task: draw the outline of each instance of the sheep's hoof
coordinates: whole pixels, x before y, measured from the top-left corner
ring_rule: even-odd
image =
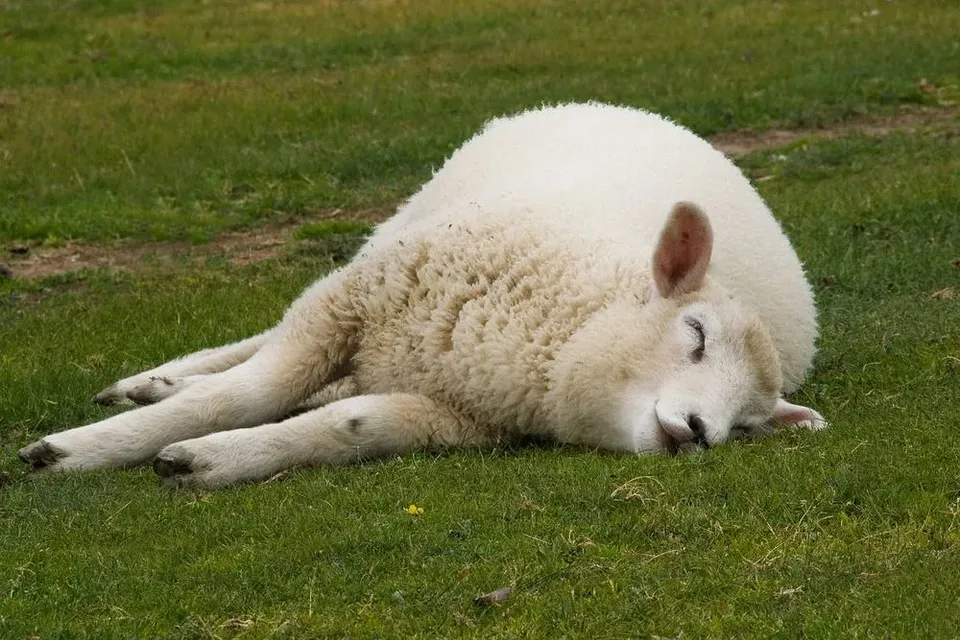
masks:
[[[18,457],[24,462],[30,465],[33,470],[41,470],[55,466],[60,459],[64,456],[64,452],[56,449],[44,440],[40,440],[23,448],[18,451]]]
[[[91,400],[95,403],[104,406],[112,406],[124,404],[130,404],[130,400],[126,396],[125,392],[118,388],[118,385],[114,384],[104,389],[95,395]]]
[[[160,400],[151,385],[141,385],[126,393],[126,398],[130,401],[139,406],[145,406],[154,404]]]
[[[163,376],[153,376],[147,381],[134,387],[125,394],[127,399],[140,406],[154,404],[169,397],[178,391],[178,380]]]
[[[160,478],[162,484],[166,486],[178,487],[182,486],[186,477],[192,474],[194,470],[192,464],[192,455],[179,456],[174,453],[162,452],[153,460],[153,468],[155,472]]]

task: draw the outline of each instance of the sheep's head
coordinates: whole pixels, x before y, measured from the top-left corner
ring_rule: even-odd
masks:
[[[705,214],[694,204],[678,203],[673,209],[661,233],[652,260],[653,283],[646,311],[657,333],[651,358],[638,366],[625,393],[620,421],[630,430],[635,451],[675,451],[721,443],[736,434],[762,432],[776,423],[820,427],[824,419],[812,409],[790,404],[780,397],[781,377],[776,348],[757,315],[745,309],[707,277],[713,242],[712,230]]]

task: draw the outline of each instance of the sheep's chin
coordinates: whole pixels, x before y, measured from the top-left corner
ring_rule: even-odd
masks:
[[[636,389],[628,389],[622,397],[619,420],[621,429],[628,444],[627,448],[636,453],[654,453],[675,452],[677,448],[676,443],[662,427],[658,419],[656,411],[656,397]]]

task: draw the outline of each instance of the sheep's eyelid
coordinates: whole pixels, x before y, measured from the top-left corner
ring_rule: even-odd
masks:
[[[699,344],[691,354],[691,359],[695,362],[700,362],[704,356],[705,346],[705,334],[702,323],[695,318],[687,318],[685,323],[697,333]]]

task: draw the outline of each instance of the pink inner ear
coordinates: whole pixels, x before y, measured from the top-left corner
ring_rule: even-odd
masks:
[[[696,290],[701,287],[711,258],[713,237],[709,221],[704,213],[693,203],[680,202],[674,206],[662,231],[653,258],[653,276],[659,294],[665,298],[675,293],[684,293]]]

